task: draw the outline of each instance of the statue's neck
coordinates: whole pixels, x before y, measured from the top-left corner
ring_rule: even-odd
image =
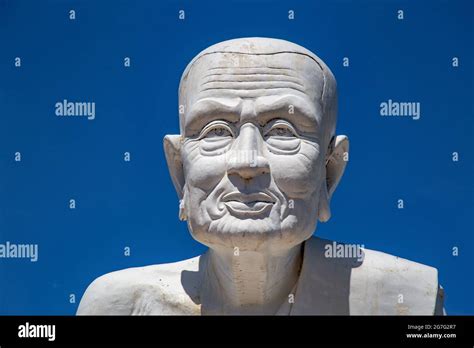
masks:
[[[298,279],[302,261],[302,244],[290,249],[271,253],[254,252],[216,248],[209,249],[207,256],[207,268],[203,285],[202,310],[204,314],[275,314],[282,305],[291,298],[292,291]]]

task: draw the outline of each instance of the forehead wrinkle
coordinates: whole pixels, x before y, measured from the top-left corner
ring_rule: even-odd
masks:
[[[301,76],[301,71],[291,68],[282,68],[276,71],[269,70],[266,66],[258,67],[259,66],[251,67],[232,67],[224,66],[222,67],[216,67],[207,69],[207,71],[218,69],[222,71],[215,73],[213,72],[205,74],[201,79],[206,79],[209,81],[215,79],[224,78],[238,78],[251,80],[254,76],[256,80],[263,80],[267,77],[270,79],[275,78],[279,78],[285,80],[302,81]]]
[[[187,67],[187,73],[183,75],[180,91],[186,93],[190,92],[189,88],[184,88],[188,83],[192,83],[191,92],[193,88],[196,93],[210,90],[210,94],[214,90],[222,90],[223,85],[219,83],[214,84],[215,89],[202,88],[203,85],[209,86],[212,83],[206,83],[214,80],[219,80],[218,76],[224,79],[230,78],[235,79],[242,78],[242,82],[247,79],[246,76],[235,76],[246,74],[251,81],[255,75],[257,80],[264,80],[269,73],[268,80],[279,79],[280,77],[273,74],[288,75],[288,77],[281,76],[282,80],[294,80],[295,85],[290,86],[303,93],[310,92],[306,89],[316,87],[315,96],[321,98],[324,92],[325,84],[324,70],[319,68],[319,63],[317,68],[311,68],[310,64],[318,63],[312,56],[291,51],[280,52],[273,54],[247,54],[241,53],[237,55],[256,57],[257,60],[251,61],[247,64],[244,62],[235,62],[243,64],[235,66],[231,62],[234,57],[226,57],[230,52],[219,52],[214,51],[197,57],[195,61]],[[306,59],[295,64],[295,68],[288,66],[287,58],[284,53],[294,56],[298,56]],[[216,60],[209,60],[203,57],[219,55],[221,53],[225,55]],[[322,88],[314,86],[313,79],[321,80]],[[244,92],[246,89],[239,86],[234,90]],[[314,71],[315,77],[306,76],[310,71]],[[250,93],[240,96],[251,97],[253,91],[247,91]],[[298,84],[301,84],[306,87],[303,91]],[[273,87],[280,89],[281,85]],[[212,76],[215,74],[223,74],[216,76]],[[233,76],[226,76],[227,73]],[[261,90],[265,92],[266,88]],[[262,57],[263,60],[257,57]]]
[[[211,75],[206,78],[204,82],[201,83],[201,87],[214,82],[216,83],[220,83],[251,82],[288,82],[293,83],[301,87],[305,87],[302,80],[296,77],[284,75],[274,74],[245,74],[247,75],[235,74],[231,75],[227,74],[222,74],[220,75]]]
[[[212,72],[210,72],[203,77],[207,77],[215,75],[251,75],[255,74],[268,75],[282,75],[286,76],[297,77],[298,74],[295,74],[295,70],[288,68],[282,68],[275,70],[277,68],[259,67],[214,67],[207,70]],[[210,70],[216,70],[217,68],[220,72],[215,72]]]
[[[236,51],[228,50],[214,50],[216,51],[202,53],[196,57],[194,59],[191,63],[187,68],[189,72],[197,62],[203,58],[210,55],[219,54],[232,54],[250,56],[273,56],[281,54],[292,54],[299,55],[307,57],[317,64],[322,73],[325,70],[320,62],[317,61],[314,57],[309,54],[303,52],[293,51],[281,50],[269,53],[248,53]]]
[[[290,68],[282,67],[267,66],[263,67],[259,67],[251,66],[247,67],[237,66],[233,66],[229,67],[212,67],[207,70],[211,70],[224,69],[230,68],[235,69],[268,69],[285,70],[290,70]]]
[[[300,92],[305,93],[304,89],[297,85],[292,85],[292,83],[269,83],[265,81],[260,81],[264,84],[257,85],[245,84],[245,82],[240,82],[232,84],[228,84],[227,86],[219,86],[219,84],[216,86],[206,87],[201,89],[200,92],[216,90],[238,91],[242,90],[247,91],[263,91],[283,89],[295,90]],[[256,84],[253,81],[252,84]]]

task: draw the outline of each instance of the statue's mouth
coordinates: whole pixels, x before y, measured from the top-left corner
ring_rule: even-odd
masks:
[[[237,217],[254,217],[266,214],[270,211],[276,200],[275,198],[266,193],[262,192],[247,194],[239,192],[232,192],[224,195],[221,199],[231,214]]]

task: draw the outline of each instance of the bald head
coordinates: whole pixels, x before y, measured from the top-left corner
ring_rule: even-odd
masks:
[[[337,101],[336,82],[332,73],[322,60],[305,48],[284,40],[265,38],[243,38],[221,42],[209,47],[200,53],[188,64],[181,78],[179,92],[179,103],[184,107],[184,111],[180,116],[180,128],[183,135],[193,133],[200,125],[195,123],[196,116],[200,116],[199,109],[205,106],[208,114],[214,112],[222,113],[222,108],[215,105],[214,109],[208,105],[197,105],[199,101],[210,98],[226,100],[228,109],[241,110],[243,100],[253,100],[255,109],[267,110],[269,105],[287,96],[286,104],[298,107],[303,115],[312,113],[317,117],[312,123],[310,119],[301,118],[302,125],[310,127],[317,124],[324,129],[324,138],[330,139],[334,135],[337,112]],[[285,102],[280,100],[280,105]]]

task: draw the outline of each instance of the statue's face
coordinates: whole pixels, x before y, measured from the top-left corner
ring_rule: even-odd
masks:
[[[200,58],[192,67],[181,91],[180,101],[184,104],[183,134],[184,140],[181,151],[185,181],[184,198],[189,227],[195,239],[211,247],[238,247],[242,250],[259,250],[265,248],[287,248],[302,242],[311,236],[317,223],[317,212],[321,186],[325,178],[325,160],[327,144],[323,144],[324,132],[321,99],[324,81],[322,72],[316,62],[307,56],[288,53],[269,55],[248,55],[225,53],[214,53]]]

